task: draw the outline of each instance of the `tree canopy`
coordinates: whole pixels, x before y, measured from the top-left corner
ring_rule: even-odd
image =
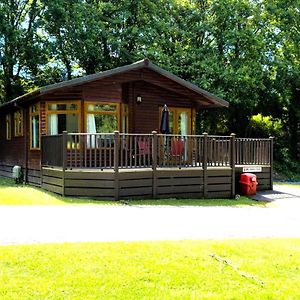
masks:
[[[300,67],[299,57],[300,28],[299,21],[300,0],[160,0],[154,1],[112,0],[0,0],[0,66],[1,102],[7,101],[36,87],[120,66],[147,57],[157,64],[227,100],[230,104],[230,108],[198,112],[197,130],[223,134],[233,132],[240,136],[276,135],[278,150],[276,156],[278,160],[294,159],[300,161],[300,99],[299,95]]]

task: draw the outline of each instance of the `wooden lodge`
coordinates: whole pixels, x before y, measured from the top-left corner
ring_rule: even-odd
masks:
[[[273,145],[272,139],[253,139],[237,138],[234,134],[227,136],[195,135],[196,111],[206,108],[227,107],[227,102],[192,84],[160,68],[149,61],[145,59],[131,65],[43,87],[15,99],[0,106],[0,176],[12,177],[12,167],[16,165],[22,166],[24,181],[62,195],[88,197],[103,199],[150,198],[185,197],[233,197],[238,192],[238,175],[246,170],[256,174],[259,182],[258,189],[272,189],[272,167]],[[168,108],[170,133],[164,135],[159,131],[162,114],[162,108],[166,104]]]

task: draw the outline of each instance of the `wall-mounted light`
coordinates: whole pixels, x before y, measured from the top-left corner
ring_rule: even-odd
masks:
[[[136,101],[138,104],[142,103],[142,96],[141,95],[137,95],[136,100]]]

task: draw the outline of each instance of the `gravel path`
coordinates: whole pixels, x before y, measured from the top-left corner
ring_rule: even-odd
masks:
[[[247,238],[290,237],[300,237],[300,196],[291,198],[277,199],[268,208],[264,207],[188,207],[152,206],[101,206],[89,205],[67,206],[0,206],[0,244],[4,245],[11,244],[23,244],[65,242],[108,241],[128,241],[161,240]]]

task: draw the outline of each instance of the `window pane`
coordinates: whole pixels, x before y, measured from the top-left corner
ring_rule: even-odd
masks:
[[[32,107],[31,105],[30,111],[31,109],[31,113],[37,113],[39,111],[38,106],[39,105],[33,105]]]
[[[112,133],[116,130],[118,129],[118,121],[117,116],[113,115],[94,115],[95,121],[96,132],[99,133]]]
[[[188,133],[188,113],[186,112],[180,112],[178,115],[178,134],[185,135],[189,134]]]
[[[173,134],[174,132],[174,112],[170,111],[169,112],[169,124],[170,134]]]
[[[6,115],[6,139],[9,140],[11,139],[11,117],[8,113],[8,115]]]
[[[48,104],[48,110],[52,110],[50,111],[57,110],[61,111],[70,110],[77,110],[78,107],[77,104]]]
[[[70,133],[77,133],[79,128],[78,127],[78,114],[51,114],[49,115],[48,116],[48,134],[53,135],[57,134],[61,134],[63,131],[67,131]]]
[[[39,121],[39,116],[37,115],[32,117],[31,132],[32,135],[31,140],[31,148],[39,148],[40,146],[40,138]]]
[[[18,111],[14,113],[14,116],[15,136],[22,136],[23,134],[23,115],[22,111]]]
[[[105,104],[89,104],[88,107],[88,111],[103,112],[116,112],[117,110],[117,105]]]

